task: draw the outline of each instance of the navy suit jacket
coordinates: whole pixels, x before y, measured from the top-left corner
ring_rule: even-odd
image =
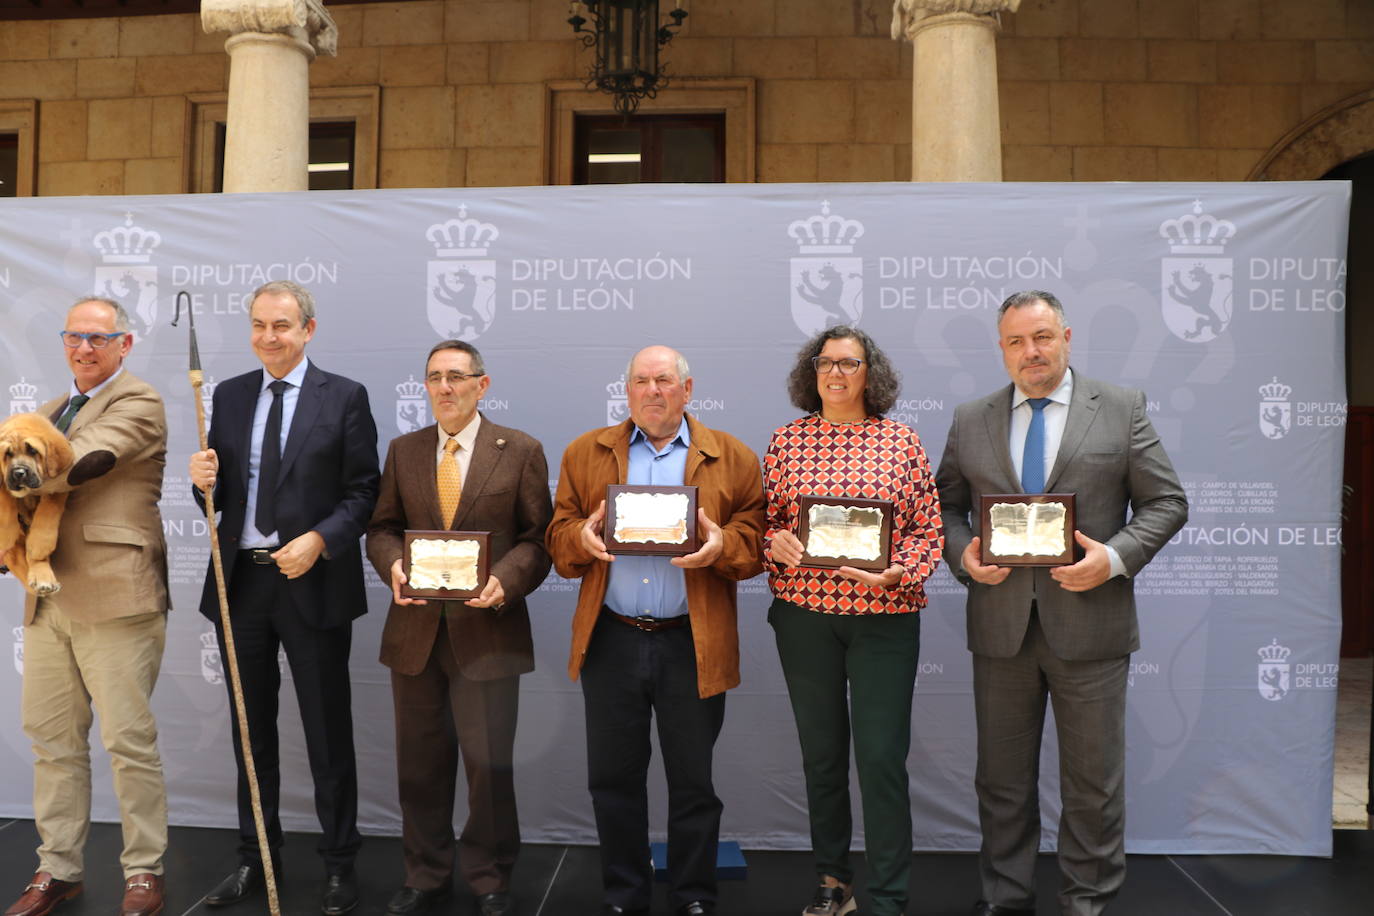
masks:
[[[377,433],[365,387],[355,381],[323,371],[311,362],[307,369],[284,448],[275,492],[278,532],[283,544],[312,529],[325,539],[325,551],[308,573],[287,582],[287,595],[305,623],[320,628],[343,625],[366,612],[360,542],[378,495]],[[231,582],[246,512],[252,424],[264,370],[258,369],[220,383],[215,390],[208,445],[217,452],[219,468],[214,497],[219,515],[219,541],[226,583]],[[200,606],[201,614],[215,621],[220,617],[213,569],[207,575]],[[194,488],[198,502],[204,503],[199,490]]]

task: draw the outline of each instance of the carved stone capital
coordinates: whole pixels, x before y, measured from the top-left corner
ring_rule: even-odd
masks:
[[[247,32],[290,35],[309,45],[318,55],[335,56],[337,48],[338,32],[335,22],[320,0],[202,0],[201,9],[202,26],[207,33],[228,32],[236,35]]]
[[[923,20],[932,17],[956,13],[988,19],[994,25],[1000,22],[999,13],[1004,12],[1016,12],[1022,0],[893,0],[893,17],[891,27],[891,37],[895,40],[913,40]]]

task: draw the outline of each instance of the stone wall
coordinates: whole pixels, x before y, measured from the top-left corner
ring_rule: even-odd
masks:
[[[1018,13],[1006,16],[998,47],[1006,180],[1241,180],[1284,134],[1325,105],[1374,86],[1374,3],[1369,0],[1024,0]],[[381,86],[378,181],[380,187],[527,185],[547,181],[545,82],[582,78],[591,58],[569,35],[566,0],[419,0],[399,4],[330,5],[340,30],[339,57],[318,59],[310,68],[313,87]],[[665,53],[673,74],[684,77],[751,77],[757,81],[756,178],[762,181],[906,180],[910,174],[911,47],[888,38],[891,0],[685,0],[691,16]],[[0,99],[39,99],[37,191],[44,195],[171,193],[187,189],[190,95],[226,91],[228,70],[222,35],[204,35],[195,15],[0,23]]]
[[[1005,180],[1242,180],[1287,132],[1326,106],[1374,86],[1374,3],[1369,0],[1024,0],[1017,14],[1007,17],[998,43]]]

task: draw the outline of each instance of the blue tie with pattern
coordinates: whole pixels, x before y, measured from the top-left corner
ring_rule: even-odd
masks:
[[[1024,493],[1043,493],[1045,482],[1045,430],[1044,409],[1051,399],[1047,397],[1040,398],[1028,398],[1026,402],[1032,409],[1032,415],[1025,440],[1022,461],[1021,485]]]

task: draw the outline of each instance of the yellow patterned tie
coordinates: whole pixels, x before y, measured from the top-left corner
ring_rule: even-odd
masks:
[[[456,439],[449,437],[444,446],[445,452],[437,467],[436,480],[442,520],[445,527],[451,526],[461,498],[461,485],[460,470],[455,455],[459,445]]]

